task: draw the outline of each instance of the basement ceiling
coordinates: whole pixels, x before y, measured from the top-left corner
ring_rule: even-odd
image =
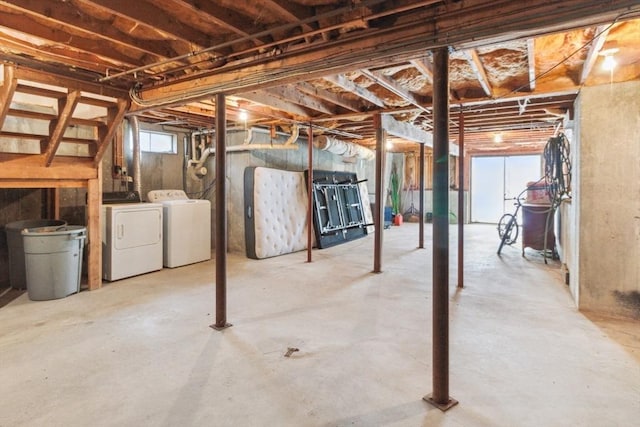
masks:
[[[468,1],[296,0],[217,1],[195,0],[0,0],[0,48],[3,64],[15,66],[23,88],[29,86],[29,77],[68,89],[72,88],[132,101],[128,113],[147,121],[195,129],[212,128],[215,114],[214,94],[226,93],[229,124],[243,123],[239,112],[247,112],[246,125],[273,127],[286,131],[295,123],[314,124],[314,135],[324,134],[370,147],[376,145],[372,116],[381,112],[419,131],[432,131],[433,48],[450,46],[450,136],[455,143],[459,137],[459,118],[463,115],[467,152],[538,151],[566,117],[571,119],[573,102],[581,87],[640,79],[640,5],[632,0],[554,2],[535,0],[525,2],[477,0]],[[613,52],[618,65],[611,73],[601,69],[606,52]],[[395,138],[396,150],[413,150],[417,145],[405,138]],[[15,105],[6,115],[17,114]],[[493,142],[497,134],[504,143]]]

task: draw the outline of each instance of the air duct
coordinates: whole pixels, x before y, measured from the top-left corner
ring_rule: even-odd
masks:
[[[313,144],[315,148],[348,158],[357,158],[365,160],[373,160],[375,157],[375,152],[360,145],[343,141],[323,135],[321,135],[315,139]]]

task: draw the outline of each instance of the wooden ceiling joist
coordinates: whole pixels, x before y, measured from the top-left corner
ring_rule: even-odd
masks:
[[[603,46],[610,29],[612,25],[601,25],[596,28],[596,37],[592,40],[582,69],[579,83],[584,84],[591,72],[594,66],[598,56]]]
[[[324,77],[324,79],[340,87],[346,91],[351,93],[377,106],[382,108],[386,107],[384,101],[370,91],[358,85],[341,73],[337,75],[329,76]]]
[[[361,108],[359,103],[345,98],[336,93],[317,87],[310,83],[306,82],[303,82],[296,84],[297,89],[312,96],[334,104],[354,112],[360,111]]]
[[[373,81],[377,84],[398,96],[409,104],[413,105],[422,111],[430,114],[430,109],[424,107],[422,102],[417,99],[412,93],[402,87],[391,79],[378,73],[366,69],[362,69],[361,73]]]
[[[483,90],[488,97],[493,98],[493,89],[490,83],[483,65],[481,59],[480,59],[476,49],[463,50],[463,54],[466,58],[468,62]]]
[[[301,106],[307,109],[319,112],[325,114],[337,114],[336,110],[331,108],[319,100],[313,97],[311,97],[298,90],[296,86],[291,85],[287,85],[265,90],[268,93],[284,101],[288,101]]]

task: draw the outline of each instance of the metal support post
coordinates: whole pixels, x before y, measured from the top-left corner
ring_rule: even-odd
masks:
[[[215,208],[216,218],[215,228],[216,248],[216,323],[210,326],[217,330],[221,330],[231,326],[227,321],[226,308],[227,310],[226,297],[226,278],[227,256],[226,256],[227,244],[226,188],[225,186],[226,172],[226,102],[224,94],[216,94],[215,103],[216,154],[215,158],[216,172],[215,193],[216,191],[216,204]]]
[[[374,262],[373,273],[382,273],[382,247],[384,224],[384,198],[382,193],[384,188],[383,184],[385,155],[384,129],[382,127],[382,119],[380,113],[373,116],[374,127],[376,131],[376,148],[375,193],[375,203],[376,211],[374,215],[375,232],[374,247]]]
[[[458,288],[464,288],[464,221],[465,217],[464,202],[464,176],[465,178],[464,169],[465,160],[464,151],[464,115],[462,105],[460,105],[459,118],[459,149],[458,192],[458,285],[457,283]]]
[[[432,394],[425,396],[425,400],[443,411],[448,410],[459,402],[449,397],[449,330],[448,326],[449,238],[449,143],[448,138],[449,104],[448,63],[449,56],[447,48],[439,48],[434,50],[433,114],[434,120],[433,173],[433,295],[433,390]]]

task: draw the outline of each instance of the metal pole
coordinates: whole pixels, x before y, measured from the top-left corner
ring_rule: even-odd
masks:
[[[458,403],[449,397],[449,358],[448,301],[449,235],[448,231],[449,225],[449,151],[448,130],[449,108],[448,60],[449,56],[447,48],[439,48],[434,50],[433,97],[434,135],[433,160],[433,312],[433,392],[423,398],[444,412]]]
[[[307,182],[308,202],[308,207],[307,220],[308,224],[307,231],[308,235],[307,242],[307,262],[312,262],[312,236],[313,228],[312,224],[313,218],[313,150],[313,129],[312,124],[310,121],[308,132],[308,178]]]
[[[216,323],[210,326],[217,330],[221,330],[233,325],[227,323],[226,312],[226,275],[227,259],[226,255],[227,243],[226,186],[225,188],[226,170],[226,105],[225,94],[216,94],[215,109],[216,107],[215,118],[216,154],[215,158],[216,172],[216,180],[215,184],[216,198],[216,204],[215,208],[216,218],[215,228],[216,246]]]
[[[457,283],[458,288],[464,288],[464,221],[465,217],[464,202],[464,166],[465,162],[464,151],[464,115],[462,105],[460,105],[459,118],[459,150],[458,191],[458,285]]]
[[[381,114],[375,114],[373,118],[373,122],[376,133],[376,160],[375,183],[375,203],[376,211],[374,215],[375,232],[374,247],[374,262],[373,273],[382,273],[382,247],[384,223],[383,188],[383,175],[385,150],[384,141],[384,131],[382,128]]]
[[[424,248],[424,220],[425,216],[424,209],[424,178],[425,172],[424,168],[425,154],[425,144],[421,142],[420,147],[420,154],[419,177],[420,184],[419,187],[419,213],[420,217],[419,224],[419,244],[418,248]]]

